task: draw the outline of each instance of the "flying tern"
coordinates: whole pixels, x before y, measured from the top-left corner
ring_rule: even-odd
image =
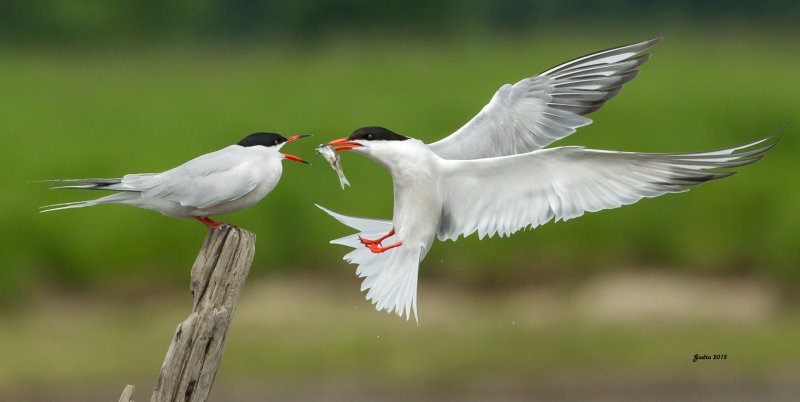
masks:
[[[362,127],[348,137],[329,142],[337,151],[350,150],[374,160],[389,171],[393,180],[394,206],[392,220],[370,219],[339,214],[319,206],[322,210],[359,232],[330,242],[355,248],[343,258],[358,266],[356,274],[364,279],[360,288],[378,309],[417,319],[417,282],[419,265],[430,249],[434,240],[453,240],[477,232],[479,237],[498,235],[507,236],[521,229],[534,228],[547,222],[572,219],[591,212],[632,204],[643,198],[684,191],[697,184],[730,176],[736,172],[719,170],[751,164],[761,159],[777,142],[774,135],[739,146],[712,151],[689,153],[639,153],[588,149],[578,146],[542,148],[592,121],[582,115],[596,110],[620,91],[621,85],[636,76],[636,70],[649,56],[634,57],[661,39],[656,39],[598,52],[573,60],[511,85],[502,86],[487,105],[470,121],[450,136],[431,144],[378,127]]]
[[[73,183],[77,185],[58,186],[51,189],[83,189],[117,191],[118,193],[92,200],[57,204],[41,207],[41,212],[46,212],[104,204],[123,204],[157,211],[167,216],[181,218],[195,218],[210,228],[219,228],[227,222],[210,220],[209,216],[227,214],[242,210],[257,203],[275,188],[282,174],[282,159],[308,163],[298,157],[279,152],[283,145],[309,135],[297,135],[286,138],[279,134],[259,132],[249,135],[237,143],[217,151],[202,155],[174,168],[161,173],[127,174],[121,178],[103,179],[79,179],[45,180],[50,182]]]

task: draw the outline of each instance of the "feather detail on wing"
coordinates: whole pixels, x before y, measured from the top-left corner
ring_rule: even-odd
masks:
[[[123,177],[121,184],[135,191],[140,191],[143,197],[163,199],[177,202],[184,206],[199,208],[206,208],[226,202],[235,200],[251,192],[258,184],[258,179],[253,167],[225,152],[228,148],[203,155],[165,172],[154,174],[130,174]]]
[[[40,182],[70,183],[73,185],[52,187],[49,189],[86,189],[101,190],[124,191],[128,191],[123,189],[117,189],[116,186],[121,182],[122,178],[88,178],[86,179],[63,179],[41,180]]]
[[[51,189],[90,189],[139,193],[142,197],[162,199],[177,202],[184,206],[199,208],[207,208],[225,202],[235,200],[251,192],[259,184],[254,168],[225,152],[229,148],[200,156],[170,170],[160,173],[127,174],[123,178],[103,179],[78,179],[44,180],[48,182],[72,183],[76,185],[54,187]]]
[[[251,192],[258,184],[257,178],[247,166],[242,165],[229,170],[217,171],[206,175],[189,177],[178,175],[167,175],[162,177],[142,178],[131,178],[131,180],[141,180],[152,181],[157,183],[141,192],[144,197],[163,199],[177,202],[184,206],[199,208],[208,208],[226,202],[235,200]],[[126,177],[122,180],[125,184]]]
[[[526,227],[535,227],[552,220],[565,220],[581,216],[586,211],[591,212],[628,205],[646,197],[655,197],[666,193],[687,191],[687,187],[732,175],[736,172],[716,170],[737,167],[753,163],[761,159],[778,141],[771,141],[774,135],[741,146],[707,152],[662,154],[603,151],[570,146],[535,151],[525,154],[469,161],[443,161],[442,193],[444,200],[441,224],[437,234],[440,240],[457,239],[460,235],[467,236],[477,231],[479,236],[508,235]]]
[[[650,58],[647,54],[633,58],[660,41],[659,37],[646,41],[593,53],[562,64],[540,74],[522,80],[513,85],[507,84],[501,87],[486,106],[471,120],[453,134],[430,145],[431,149],[442,158],[459,160],[484,158],[525,153],[542,148],[557,140],[572,134],[576,128],[590,124],[592,120],[583,116],[601,108],[603,104],[621,91],[622,85],[639,75],[637,68]]]
[[[355,249],[342,257],[346,262],[358,265],[356,272],[359,278],[364,278],[361,287],[361,291],[367,291],[366,298],[376,305],[377,310],[385,310],[410,319],[411,315],[418,321],[416,297],[417,289],[418,268],[421,250],[415,250],[404,245],[388,250],[382,253],[374,253],[361,244],[359,236],[368,239],[374,239],[382,237],[391,231],[393,227],[392,221],[357,217],[339,214],[315,204],[319,208],[342,223],[360,232],[333,240],[329,243],[344,245]],[[394,235],[384,240],[384,244],[394,244],[397,240]]]

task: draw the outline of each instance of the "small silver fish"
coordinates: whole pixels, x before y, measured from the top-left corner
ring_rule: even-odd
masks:
[[[323,156],[324,158],[331,166],[337,173],[339,178],[342,189],[344,189],[345,185],[350,186],[350,184],[343,172],[340,160],[340,156],[338,154],[331,145],[327,144],[320,144],[316,149],[317,153]]]

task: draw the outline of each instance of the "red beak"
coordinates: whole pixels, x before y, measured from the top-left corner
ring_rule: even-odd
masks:
[[[310,164],[310,163],[298,157],[288,154],[282,153],[282,155],[286,158],[284,159],[289,159],[294,161],[301,162],[306,164]]]
[[[311,135],[296,135],[294,136],[288,137],[286,142],[285,143],[287,144],[296,140],[300,138],[308,137]]]
[[[310,163],[298,157],[288,154],[282,153],[283,156],[287,159],[308,164],[310,164]],[[287,144],[300,138],[307,137],[311,135],[296,135],[294,136],[288,137],[286,142],[284,143]]]
[[[355,148],[364,146],[363,145],[353,142],[347,140],[347,138],[343,138],[331,141],[327,144],[331,145],[335,145],[334,148],[335,151],[349,150]]]

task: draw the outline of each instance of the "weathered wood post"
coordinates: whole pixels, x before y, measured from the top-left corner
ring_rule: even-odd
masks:
[[[219,229],[210,229],[192,268],[190,290],[194,300],[192,314],[178,326],[163,363],[150,402],[181,401],[206,401],[221,361],[227,332],[243,286],[248,275],[255,251],[255,234],[232,225],[226,225]],[[119,401],[132,401],[133,386],[128,385]]]

